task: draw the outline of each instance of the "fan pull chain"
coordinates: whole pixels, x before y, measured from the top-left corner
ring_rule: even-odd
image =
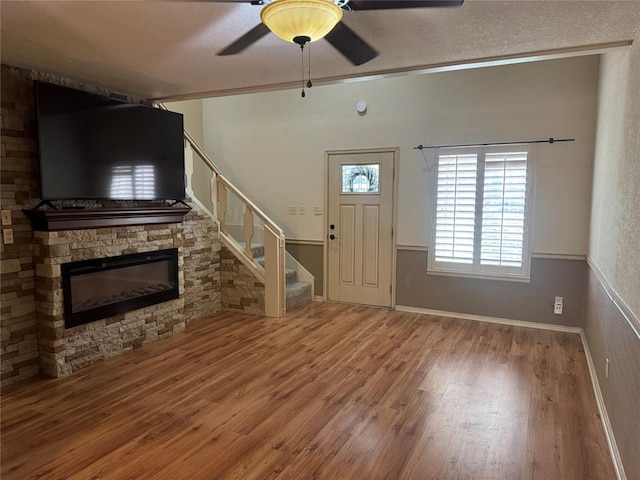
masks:
[[[304,98],[306,95],[305,91],[304,64],[304,45],[310,42],[311,38],[307,36],[301,35],[293,38],[293,42],[300,45],[301,51],[301,67],[302,87],[302,91],[301,96]],[[310,52],[309,55],[309,79],[306,85],[309,89],[312,86],[310,78]]]
[[[308,78],[307,85],[306,83],[307,88],[311,88],[312,87],[311,76],[311,56],[310,47],[311,43],[309,43],[308,50]]]
[[[304,74],[304,44],[300,44],[301,52],[301,63],[302,83],[302,91],[301,96],[303,99],[306,95],[305,91]]]

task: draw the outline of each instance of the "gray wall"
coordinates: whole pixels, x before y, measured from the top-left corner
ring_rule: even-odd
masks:
[[[640,480],[640,398],[640,340],[617,306],[613,302],[594,273],[590,271],[588,275],[587,297],[585,321],[585,332],[605,404],[609,416],[628,480]],[[605,375],[605,358],[610,359],[610,374],[608,379]]]
[[[527,283],[435,275],[426,275],[427,251],[398,250],[397,259],[397,290],[396,303],[400,305],[452,312],[581,327],[584,310],[586,267],[586,261],[575,260],[531,258],[531,282]],[[553,304],[555,295],[564,297],[564,308],[563,315],[553,315]]]
[[[324,280],[323,273],[323,245],[302,244],[291,242],[287,239],[286,246],[286,250],[314,276],[314,296],[323,296],[323,284]]]
[[[590,232],[589,259],[592,271],[588,278],[585,330],[608,415],[611,423],[628,480],[640,480],[640,368],[640,249],[638,245],[640,232],[640,31],[630,48],[604,54],[600,66],[598,101],[598,118],[595,148],[593,196]],[[610,374],[608,378],[604,375],[605,358],[610,358]]]
[[[526,283],[434,275],[426,275],[427,252],[397,249],[396,305],[452,312],[579,327],[583,326],[586,280],[588,267],[584,260],[532,258],[531,281]],[[323,296],[323,245],[307,245],[287,242],[287,249],[315,278],[315,295]],[[564,315],[553,315],[553,303],[555,295],[564,297]]]

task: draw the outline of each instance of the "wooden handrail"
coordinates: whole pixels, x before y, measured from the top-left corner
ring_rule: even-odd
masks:
[[[200,157],[204,162],[215,174],[225,186],[229,192],[230,191],[252,210],[254,214],[266,224],[270,226],[272,230],[280,236],[284,238],[284,233],[280,227],[263,212],[222,174],[205,152],[187,131],[183,130],[184,136],[191,147]],[[158,103],[155,105],[164,110],[169,110],[163,103]]]
[[[216,217],[220,226],[219,239],[265,286],[264,303],[264,315],[271,317],[280,317],[286,313],[285,241],[284,233],[281,228],[263,212],[223,175],[206,153],[186,130],[182,130],[186,141],[185,151],[189,150],[189,158],[185,157],[185,163],[191,165],[194,151],[213,174],[211,178],[211,198],[214,212],[209,212]],[[243,249],[229,233],[226,224],[226,218],[229,192],[235,195],[244,206],[245,210],[242,219],[244,243]],[[253,258],[252,240],[254,236],[254,216],[262,220],[264,236],[264,267]],[[163,103],[156,103],[157,107],[164,110],[169,110]],[[193,167],[186,168],[188,176],[193,173]],[[187,186],[191,186],[188,180]]]
[[[222,176],[221,172],[209,158],[202,148],[200,146],[191,136],[186,130],[187,129],[183,130],[185,138],[192,148],[200,157],[209,168],[218,176]]]
[[[240,199],[242,203],[253,211],[254,214],[259,218],[266,224],[270,226],[279,236],[284,237],[284,233],[282,229],[262,211],[250,200],[243,194],[231,183],[222,175],[218,175],[218,177],[227,188],[230,191]]]

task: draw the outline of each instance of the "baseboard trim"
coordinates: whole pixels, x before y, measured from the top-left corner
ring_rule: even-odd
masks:
[[[605,435],[616,474],[618,480],[627,480],[622,461],[617,445],[610,420],[604,402],[597,375],[584,330],[581,330],[580,335],[585,353],[592,385],[594,392],[598,409],[604,430]]]
[[[437,316],[439,316],[484,322],[493,323],[530,328],[580,334],[583,328],[553,324],[526,321],[511,319],[453,312],[398,305],[394,308],[400,311]]]
[[[325,297],[316,295],[312,297],[312,301],[319,302],[324,302],[324,298]]]

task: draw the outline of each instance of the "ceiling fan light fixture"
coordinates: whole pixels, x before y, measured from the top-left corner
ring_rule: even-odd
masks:
[[[294,41],[295,38],[304,37],[309,37],[311,41],[319,40],[328,34],[342,18],[344,12],[333,0],[276,0],[264,7],[260,12],[261,21],[276,35],[286,41],[293,43],[300,43]]]

